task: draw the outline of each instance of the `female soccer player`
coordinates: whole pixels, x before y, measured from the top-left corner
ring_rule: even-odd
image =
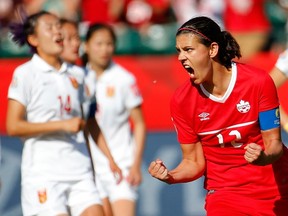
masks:
[[[220,26],[208,17],[195,17],[183,24],[178,30],[176,36],[176,48],[178,52],[178,59],[188,73],[190,79],[177,90],[171,101],[171,111],[172,119],[176,129],[183,156],[181,161],[177,167],[171,170],[167,169],[163,162],[159,159],[152,161],[148,169],[150,174],[154,177],[169,184],[193,181],[204,174],[207,192],[205,208],[208,216],[273,215],[283,216],[288,214],[288,151],[281,141],[278,97],[274,83],[269,74],[259,69],[233,61],[233,59],[241,57],[239,46],[229,32],[220,30]]]
[[[60,56],[62,60],[68,63],[74,70],[72,71],[76,71],[81,74],[85,76],[86,69],[85,71],[84,68],[83,68],[76,65],[78,60],[79,60],[79,49],[81,44],[81,40],[78,31],[78,25],[76,22],[65,19],[60,19],[62,36],[63,36],[63,50]],[[90,111],[90,107],[95,112],[96,107],[95,98],[95,94],[93,94],[89,91],[88,87],[84,83],[85,99],[82,105],[84,117],[87,119]],[[94,117],[94,113],[90,117]]]
[[[123,179],[118,185],[109,169],[108,162],[101,152],[93,144],[91,147],[95,167],[97,186],[100,192],[106,214],[111,215],[111,209],[109,210],[110,203],[114,216],[131,216],[135,215],[135,207],[137,196],[137,189],[142,180],[141,169],[141,165],[145,139],[145,125],[141,110],[142,98],[137,87],[135,78],[132,74],[116,63],[112,59],[115,48],[116,37],[111,27],[104,24],[94,24],[89,27],[84,44],[88,62],[84,60],[88,74],[85,79],[89,87],[90,92],[96,92],[97,109],[96,116],[97,121],[106,139],[111,152],[115,161],[122,171]],[[133,124],[133,131],[134,136],[131,135],[130,119]]]
[[[79,60],[79,49],[81,44],[81,40],[78,31],[78,25],[76,22],[65,19],[60,19],[61,27],[61,31],[63,38],[63,50],[60,56],[62,60],[68,63],[75,75],[84,77],[86,72],[83,68],[76,65],[77,60]],[[90,131],[86,131],[85,137],[87,144],[88,149],[90,152],[90,147],[89,142],[87,137],[89,132],[94,132],[96,126],[96,132],[100,130],[98,126],[97,122],[95,122],[95,112],[96,108],[95,95],[90,92],[87,86],[84,81],[84,85],[85,97],[84,101],[82,104],[83,114],[85,119],[87,119],[87,125]],[[107,156],[111,158],[112,157],[109,149],[105,142],[96,143],[102,152]],[[110,167],[112,172],[117,172],[118,181],[121,181],[122,175],[121,169],[117,165],[112,163],[113,167]]]
[[[21,170],[22,174],[22,193],[21,198],[23,215],[50,215],[73,216],[104,215],[99,195],[94,183],[90,160],[82,131],[85,123],[82,117],[81,102],[84,96],[83,85],[84,76],[75,73],[71,67],[60,60],[60,55],[63,50],[63,40],[60,21],[56,16],[44,11],[42,11],[26,18],[22,24],[14,24],[11,30],[14,41],[20,45],[28,44],[34,53],[31,60],[16,68],[9,90],[8,95],[7,131],[9,135],[22,137],[24,141]],[[105,143],[101,131],[93,131],[93,136],[99,144]],[[110,154],[111,167],[117,168]]]
[[[65,19],[60,19],[61,27],[61,31],[63,38],[63,50],[60,56],[62,60],[68,63],[74,70],[72,71],[77,71],[77,73],[79,73],[85,76],[86,70],[83,68],[76,65],[78,60],[79,60],[79,51],[81,43],[81,40],[78,31],[78,25],[76,22]],[[83,104],[82,103],[83,113],[85,117],[85,118],[92,117],[94,118],[94,113],[90,114],[93,116],[89,116],[90,108],[95,112],[96,107],[95,98],[95,94],[92,94],[85,83],[84,84],[85,98]]]

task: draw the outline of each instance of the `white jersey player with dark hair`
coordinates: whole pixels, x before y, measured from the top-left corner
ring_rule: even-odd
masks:
[[[83,133],[85,122],[82,117],[82,111],[81,104],[85,97],[83,88],[84,74],[73,67],[60,60],[60,55],[63,50],[63,38],[61,32],[61,24],[58,17],[46,11],[42,11],[26,18],[23,23],[16,23],[11,26],[12,39],[20,45],[28,44],[34,53],[30,60],[16,68],[9,88],[8,97],[7,130],[9,135],[23,137],[24,144],[22,157],[21,172],[22,176],[21,181],[21,199],[23,215],[28,216],[36,215],[41,216],[47,215],[66,216],[73,216],[104,215],[101,200],[94,181],[91,163]],[[94,118],[94,131],[90,131],[97,143],[107,147],[101,131],[97,129],[97,123]],[[109,157],[111,167],[118,168],[108,150],[105,154]]]
[[[91,147],[93,160],[95,164],[96,179],[97,183],[103,203],[106,215],[123,216],[131,216],[135,215],[137,195],[137,189],[142,180],[141,169],[142,156],[144,151],[145,135],[145,125],[141,107],[143,100],[136,83],[136,79],[132,74],[112,60],[112,56],[115,48],[115,36],[111,27],[104,24],[97,23],[90,26],[87,33],[85,42],[86,58],[83,59],[88,73],[85,79],[90,91],[95,91],[97,104],[96,119],[107,141],[110,150],[117,165],[122,169],[123,179],[118,185],[109,169],[109,163],[100,151],[93,144]],[[133,126],[133,132],[130,124],[132,122]]]

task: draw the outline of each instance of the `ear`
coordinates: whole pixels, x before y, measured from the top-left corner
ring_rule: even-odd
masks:
[[[38,42],[37,37],[33,34],[34,35],[29,35],[27,38],[27,40],[30,45],[34,47],[37,47],[38,46]]]
[[[212,42],[210,46],[209,54],[211,58],[214,58],[218,53],[219,47],[218,43],[214,42]]]

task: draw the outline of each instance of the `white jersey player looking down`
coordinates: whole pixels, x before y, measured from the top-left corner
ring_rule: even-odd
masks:
[[[86,37],[84,47],[86,52],[83,58],[83,63],[86,67],[87,72],[86,83],[89,87],[90,92],[96,92],[97,111],[95,116],[106,139],[113,157],[118,166],[122,169],[123,179],[118,185],[113,177],[113,173],[109,170],[109,165],[107,160],[95,145],[91,145],[92,157],[95,164],[96,180],[103,203],[106,215],[123,216],[134,216],[137,197],[137,189],[142,180],[141,167],[146,135],[146,129],[141,107],[142,101],[142,97],[137,86],[135,77],[129,72],[112,60],[115,47],[116,38],[112,28],[106,24],[96,23],[89,27]],[[131,132],[130,120],[132,121],[133,127],[133,131]]]
[[[12,39],[22,47],[26,42],[34,53],[32,59],[16,68],[9,88],[8,97],[7,130],[9,135],[16,136],[23,138],[24,144],[21,168],[21,199],[23,215],[28,216],[35,215],[39,216],[50,215],[65,216],[70,215],[75,216],[104,215],[100,198],[93,179],[93,174],[89,157],[82,130],[86,124],[82,117],[82,110],[81,106],[84,96],[83,86],[84,76],[76,71],[71,66],[60,60],[60,55],[63,50],[63,37],[61,33],[61,25],[58,17],[45,11],[41,11],[24,19],[23,23],[14,23],[11,27]],[[105,141],[101,132],[95,130],[92,135],[99,145],[106,145]],[[109,151],[104,153],[109,157],[110,165],[117,171],[117,167]],[[93,125],[97,126],[98,122],[94,121]]]

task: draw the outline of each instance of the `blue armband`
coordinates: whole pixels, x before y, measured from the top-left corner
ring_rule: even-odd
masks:
[[[277,108],[270,110],[262,112],[259,113],[259,122],[261,130],[267,130],[275,128],[280,127],[280,118],[279,107],[277,107]]]

